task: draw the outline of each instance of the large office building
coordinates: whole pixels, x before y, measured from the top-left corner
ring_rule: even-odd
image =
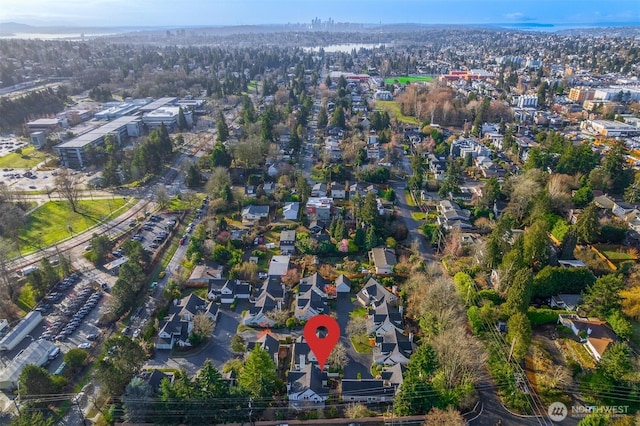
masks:
[[[632,125],[612,120],[586,120],[581,123],[580,128],[592,134],[593,134],[605,137],[631,137],[640,135],[640,129]]]
[[[87,166],[89,162],[86,151],[88,146],[97,146],[104,145],[106,135],[114,135],[119,146],[123,144],[125,138],[129,136],[136,137],[142,134],[141,122],[139,117],[131,116],[125,116],[113,120],[98,128],[76,137],[70,140],[57,145],[54,148],[58,154],[62,165],[69,168],[80,169]]]

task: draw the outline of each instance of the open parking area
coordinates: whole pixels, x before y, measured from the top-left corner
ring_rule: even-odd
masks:
[[[2,136],[0,139],[0,157],[16,151],[16,149],[23,148],[29,144],[25,141],[18,140],[16,137],[8,136]]]
[[[3,363],[11,360],[24,350],[33,342],[40,339],[48,340],[54,343],[60,350],[61,355],[76,347],[90,349],[100,337],[102,329],[96,324],[107,298],[95,281],[91,280],[87,277],[82,277],[77,274],[71,274],[56,284],[36,308],[43,316],[43,321],[37,326],[12,350],[3,352],[1,356]],[[61,364],[63,357],[56,354],[47,365],[49,371],[54,374]]]

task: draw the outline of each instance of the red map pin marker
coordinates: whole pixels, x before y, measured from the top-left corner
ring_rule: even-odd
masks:
[[[318,361],[321,370],[323,370],[327,359],[340,337],[340,328],[335,319],[327,315],[318,315],[311,318],[305,325],[303,334],[308,344]],[[326,336],[318,333],[323,331],[322,328],[326,329]]]

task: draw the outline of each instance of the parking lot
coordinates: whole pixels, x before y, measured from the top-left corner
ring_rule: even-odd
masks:
[[[52,190],[55,186],[55,179],[62,169],[48,170],[35,170],[21,169],[5,168],[1,170],[0,178],[0,182],[8,186],[13,190],[18,191],[33,191]],[[72,174],[77,175],[77,180],[80,185],[86,185],[89,181],[98,177],[100,172],[87,171],[87,172],[72,171]]]
[[[90,349],[95,341],[99,339],[102,331],[97,324],[101,308],[108,297],[95,282],[76,274],[72,274],[57,283],[36,308],[43,316],[43,321],[15,348],[2,354],[4,360],[12,359],[33,341],[39,339],[48,339],[61,349],[61,355],[74,348]],[[51,373],[55,373],[62,363],[62,356],[58,356],[46,366]]]
[[[13,152],[17,149],[26,147],[28,144],[28,142],[19,140],[14,137],[10,137],[4,136],[0,138],[0,156],[3,156]]]
[[[173,215],[156,215],[154,214],[130,220],[127,224],[129,230],[125,230],[123,237],[120,238],[110,255],[109,260],[114,260],[123,257],[125,253],[121,246],[126,240],[139,241],[143,247],[152,257],[166,242],[170,241],[170,237],[177,228],[178,224],[177,218]]]

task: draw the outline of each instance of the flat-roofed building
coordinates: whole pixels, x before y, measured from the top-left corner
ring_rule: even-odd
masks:
[[[14,349],[43,319],[41,313],[37,311],[30,311],[11,331],[6,334],[4,338],[0,342],[0,350],[5,351],[9,351]]]
[[[26,124],[30,132],[34,132],[41,131],[48,133],[60,127],[64,127],[66,124],[66,120],[61,120],[57,118],[41,118],[34,120],[30,121]]]
[[[28,365],[42,366],[48,361],[49,355],[56,346],[52,342],[42,339],[33,342],[26,348],[17,355],[6,366],[0,370],[0,389],[15,389],[18,385],[18,379],[23,369]]]
[[[140,112],[147,113],[168,105],[173,104],[177,101],[177,97],[164,97],[148,103],[140,108]]]
[[[125,116],[113,120],[98,128],[78,136],[70,140],[57,145],[54,148],[58,154],[62,165],[69,168],[78,169],[85,167],[89,162],[86,152],[87,147],[91,145],[96,146],[104,145],[105,136],[109,134],[113,135],[120,146],[128,135],[136,136],[130,133],[131,129],[135,127],[134,123],[139,122],[140,118],[132,116]]]
[[[586,120],[581,123],[580,128],[594,134],[606,137],[613,137],[624,136],[628,137],[640,135],[640,128],[621,122],[610,120]]]

